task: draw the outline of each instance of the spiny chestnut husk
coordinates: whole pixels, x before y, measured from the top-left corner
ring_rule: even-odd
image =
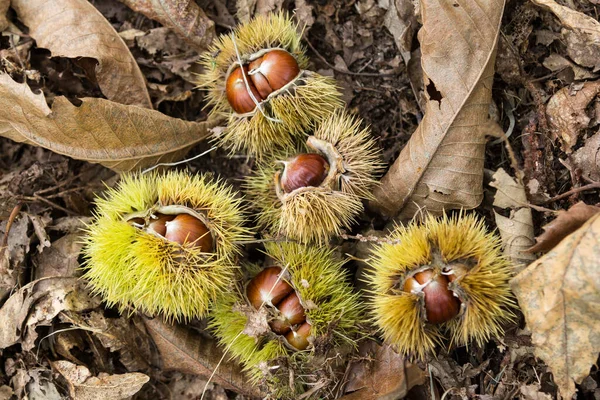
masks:
[[[207,90],[208,106],[212,106],[210,116],[220,116],[228,119],[228,127],[218,138],[219,143],[234,152],[244,151],[259,158],[266,154],[271,154],[274,148],[288,148],[294,146],[295,139],[302,138],[306,132],[343,105],[340,92],[332,79],[307,70],[308,62],[298,28],[291,18],[282,13],[259,16],[235,29],[232,34],[222,36],[216,40],[213,47],[200,58],[205,71],[199,77],[199,86]],[[240,59],[236,52],[236,44]]]
[[[516,306],[509,287],[509,281],[513,273],[512,266],[502,253],[499,238],[485,229],[483,222],[473,215],[445,216],[441,218],[428,217],[423,224],[413,223],[406,227],[398,227],[390,236],[396,244],[382,244],[373,250],[371,262],[373,269],[367,278],[372,288],[372,307],[374,320],[380,329],[385,340],[404,354],[422,359],[438,345],[446,343],[450,346],[468,345],[472,340],[480,346],[491,338],[501,336],[503,324],[515,319],[511,309]]]
[[[249,200],[257,211],[259,224],[275,235],[283,235],[303,243],[317,242],[322,243],[327,242],[331,236],[341,234],[342,230],[349,228],[354,219],[363,209],[362,200],[371,198],[371,191],[375,183],[375,177],[381,169],[380,154],[367,129],[361,129],[360,120],[340,111],[332,115],[315,129],[312,136],[307,139],[307,148],[293,153],[289,152],[278,154],[275,159],[259,163],[255,174],[247,178],[246,185]]]
[[[326,398],[329,388],[334,386],[343,376],[346,366],[337,363],[345,358],[338,357],[355,351],[356,345],[354,341],[360,334],[360,322],[363,317],[363,308],[358,301],[358,294],[353,293],[346,274],[342,268],[344,261],[334,256],[331,250],[306,246],[294,243],[268,243],[265,247],[271,266],[262,269],[255,267],[249,278],[238,287],[238,291],[225,294],[213,308],[209,324],[224,347],[242,362],[251,379],[251,383],[263,385],[273,398],[295,399],[324,377],[331,379],[331,386],[325,387],[318,393]]]
[[[84,278],[88,280],[94,292],[102,296],[109,306],[117,306],[122,313],[127,309],[138,310],[151,315],[161,314],[170,320],[184,320],[204,316],[217,295],[226,289],[235,275],[239,242],[250,237],[249,231],[243,227],[244,214],[240,201],[230,187],[203,175],[191,176],[183,172],[172,172],[167,174],[125,175],[116,189],[109,189],[105,199],[98,199],[94,222],[88,225],[83,253],[86,258]]]

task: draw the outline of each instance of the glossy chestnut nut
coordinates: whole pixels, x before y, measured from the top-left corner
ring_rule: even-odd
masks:
[[[282,319],[275,319],[270,324],[271,329],[276,333],[280,334],[284,334],[290,330],[292,326],[300,323],[305,320],[305,312],[296,293],[292,291],[288,296],[281,301],[276,307],[280,311]]]
[[[449,321],[458,315],[460,310],[461,302],[448,287],[449,279],[444,275],[435,273],[433,270],[429,269],[417,273],[411,277],[407,278],[402,289],[406,292],[424,292],[424,298],[427,321],[433,324],[440,324]]]
[[[176,217],[173,215],[169,215],[157,214],[153,216],[157,218],[150,217],[150,221],[148,225],[148,229],[152,230],[164,237],[166,233],[166,222],[171,221]]]
[[[181,245],[192,243],[194,246],[199,247],[201,252],[212,252],[213,246],[213,239],[210,232],[204,223],[194,216],[187,214],[179,214],[169,221],[164,222],[165,226],[165,232],[164,237],[169,240],[180,244]]]
[[[289,193],[299,188],[306,187],[318,187],[323,182],[327,175],[329,170],[329,164],[323,156],[313,153],[303,153],[296,156],[289,160],[284,162],[285,167],[280,180],[281,186],[285,193]]]
[[[260,309],[262,304],[267,304],[276,305],[289,294],[294,290],[285,280],[279,278],[279,274],[281,273],[281,268],[277,267],[270,267],[265,269],[255,276],[250,282],[247,287],[246,292],[247,297],[251,304],[256,309]]]
[[[238,67],[231,72],[226,81],[226,96],[229,103],[236,113],[243,114],[248,113],[254,110],[256,106],[256,104],[248,92],[243,76],[245,74],[250,88],[256,100],[259,102],[263,100],[247,73],[248,71],[248,65],[241,67]]]
[[[299,66],[295,58],[289,53],[283,50],[272,50],[261,57],[252,61],[249,65],[249,73],[260,93],[267,92],[267,95],[273,91],[279,90],[293,80],[300,72]]]
[[[294,347],[299,350],[303,350],[307,348],[309,344],[308,338],[310,335],[311,326],[308,322],[304,322],[303,324],[299,326],[296,330],[291,331],[285,335],[286,339],[290,345]]]

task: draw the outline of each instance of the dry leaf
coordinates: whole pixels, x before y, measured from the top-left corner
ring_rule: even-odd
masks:
[[[526,251],[534,242],[534,230],[531,209],[525,206],[528,202],[523,185],[518,183],[500,167],[493,176],[493,180],[489,185],[497,189],[492,206],[510,210],[510,216],[506,217],[494,211],[495,220],[501,237],[505,254],[516,264],[527,264],[536,258],[535,256]]]
[[[549,366],[563,398],[571,399],[575,393],[575,383],[579,383],[590,373],[590,369],[596,362],[600,348],[600,268],[600,243],[597,239],[600,235],[600,214],[596,214],[578,230],[561,241],[552,251],[533,263],[512,280],[511,285],[525,317],[527,325],[532,334],[532,342],[536,347],[535,354]]]
[[[238,393],[253,397],[261,397],[259,389],[248,384],[248,379],[244,374],[240,365],[236,362],[226,357],[222,359],[223,353],[214,340],[197,334],[185,327],[169,325],[158,319],[145,319],[146,327],[153,339],[162,357],[162,370],[173,370],[196,375],[208,379],[219,364],[219,366],[211,381]]]
[[[348,383],[345,389],[345,393],[349,393],[341,398],[341,400],[368,400],[385,399],[390,400],[404,398],[410,389],[425,382],[426,374],[415,364],[410,363],[397,353],[388,345],[381,346],[372,341],[361,343],[359,350],[360,360],[351,366],[348,378]]]
[[[586,69],[578,66],[571,61],[560,55],[555,53],[551,53],[543,62],[543,65],[551,71],[553,72],[571,69],[573,74],[572,79],[575,80],[593,79],[597,77],[597,75],[590,72]]]
[[[6,14],[10,5],[10,0],[0,0],[0,32],[4,30],[8,27],[9,23],[8,18],[7,20]]]
[[[522,396],[521,399],[526,400],[552,400],[552,396],[548,394],[541,391],[538,383],[533,385],[529,385],[521,386],[519,389]]]
[[[567,154],[571,153],[571,149],[577,142],[581,131],[589,126],[591,119],[586,113],[586,109],[590,103],[600,92],[600,81],[584,82],[582,88],[573,95],[570,87],[564,87],[552,96],[547,105],[546,111],[554,139],[560,139],[562,150]]]
[[[91,376],[91,373],[87,367],[77,365],[65,360],[51,362],[52,367],[64,377],[68,384],[70,397],[74,400],[95,400],[99,399],[108,400],[115,400],[128,399],[140,390],[145,383],[149,381],[149,376],[138,372],[110,375],[101,373],[96,377]]]
[[[80,251],[83,245],[82,232],[75,234],[69,234],[62,237],[53,242],[51,247],[41,254],[35,254],[33,258],[35,267],[35,279],[39,279],[44,277],[59,276],[67,277],[80,275],[82,271],[78,271],[80,265],[78,260]]]
[[[26,84],[17,83],[6,74],[0,74],[0,136],[4,136],[16,141],[39,146],[70,157],[98,163],[118,171],[125,171],[180,159],[194,145],[209,136],[210,122],[189,122],[170,117],[156,111],[120,104],[103,99],[91,98],[84,98],[78,108],[61,96],[54,99],[52,109],[49,108],[42,94],[34,94]]]
[[[22,343],[22,348],[27,351],[34,348],[37,337],[36,327],[50,325],[54,317],[63,310],[77,310],[81,311],[99,306],[99,302],[94,302],[88,297],[84,288],[85,284],[76,278],[51,277],[37,280],[24,286],[9,297],[0,310],[0,350],[18,343]]]
[[[103,94],[109,99],[118,103],[153,108],[146,86],[145,79],[128,48],[111,25],[93,5],[85,0],[12,0],[11,5],[22,22],[29,27],[29,35],[36,40],[38,46],[49,49],[53,56],[60,56],[72,58],[90,57],[97,60],[96,77]]]
[[[567,211],[561,210],[553,221],[547,224],[543,228],[545,232],[536,238],[536,244],[527,251],[532,253],[549,251],[568,235],[572,233],[578,229],[593,216],[600,211],[600,207],[598,207],[579,202],[573,206]]]
[[[505,1],[491,2],[480,2],[472,0],[452,4],[444,0],[428,0],[421,3],[424,26],[419,33],[422,56],[422,65],[427,96],[425,116],[398,158],[374,192],[376,199],[372,205],[388,216],[394,216],[401,210],[401,218],[411,218],[420,207],[434,213],[456,208],[475,208],[483,198],[483,169],[485,145],[485,126],[487,122],[493,77],[496,44]]]
[[[379,0],[378,5],[381,8],[387,10],[384,19],[384,25],[393,36],[397,47],[405,63],[407,65],[411,57],[411,50],[414,35],[418,27],[418,23],[415,13],[413,1],[391,0]]]
[[[29,250],[29,239],[27,233],[29,225],[29,220],[24,212],[17,216],[13,222],[8,235],[7,247],[0,251],[0,302],[13,290],[18,278],[19,272],[25,269],[25,258]],[[6,220],[0,224],[0,238],[5,237],[8,221]]]
[[[180,36],[186,40],[193,48],[199,52],[205,51],[212,42],[215,36],[215,31],[214,22],[206,16],[204,12],[194,0],[118,0],[133,10],[142,14],[149,18],[159,22],[165,27],[173,29]]]
[[[600,131],[586,140],[584,146],[579,149],[573,154],[572,161],[576,167],[582,170],[583,174],[592,180],[596,181],[600,181]]]
[[[52,374],[50,370],[39,366],[38,368],[18,369],[11,380],[11,385],[12,385],[17,399],[30,400],[64,400],[64,396],[60,395],[52,379]]]
[[[587,67],[593,67],[595,72],[600,70],[600,23],[591,17],[579,12],[558,4],[553,0],[531,0],[536,4],[554,13],[564,27],[562,33],[565,39],[567,46],[567,52],[570,58],[580,65]]]

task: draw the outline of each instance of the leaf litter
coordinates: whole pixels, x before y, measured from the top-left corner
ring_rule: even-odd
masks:
[[[525,268],[512,282],[526,321],[506,327],[505,336],[483,348],[441,350],[436,359],[418,365],[402,359],[386,346],[373,345],[351,364],[345,398],[382,398],[383,392],[369,391],[369,383],[389,382],[384,391],[392,398],[507,398],[544,399],[575,394],[580,398],[599,397],[597,363],[598,310],[594,309],[598,267],[595,243],[600,167],[600,103],[597,80],[599,54],[598,5],[596,1],[523,0],[485,3],[486,8],[477,8],[474,1],[443,2],[432,0],[417,2],[361,0],[352,5],[340,1],[308,2],[297,0],[293,5],[303,23],[314,68],[339,80],[348,107],[369,122],[391,168],[377,192],[374,207],[390,217],[408,220],[419,210],[435,213],[454,208],[475,208],[502,235],[506,254]],[[118,177],[99,165],[90,170],[89,161],[121,172],[182,158],[188,150],[199,153],[208,148],[204,141],[221,121],[206,121],[202,91],[193,90],[196,57],[219,32],[234,26],[233,10],[241,21],[259,13],[290,8],[280,0],[238,1],[93,2],[60,0],[66,14],[55,19],[30,11],[37,2],[12,2],[0,2],[0,126],[1,144],[0,215],[9,215],[18,200],[24,204],[8,233],[3,220],[0,232],[7,240],[1,256],[1,312],[8,323],[0,329],[5,375],[0,375],[0,398],[44,393],[47,398],[92,398],[109,387],[115,397],[166,398],[168,390],[200,397],[207,387],[211,398],[233,398],[235,392],[256,396],[236,362],[225,357],[210,384],[209,377],[223,356],[207,333],[203,320],[177,327],[104,309],[79,282],[79,218],[89,218],[95,195],[102,192],[102,180],[112,186]],[[220,150],[187,165],[193,171],[211,170],[231,179],[247,175],[254,161],[238,157],[230,158]],[[341,247],[347,254],[360,254],[351,237],[386,225],[387,219],[365,214]],[[489,142],[490,123],[497,124],[507,137]],[[65,17],[75,11],[84,18],[80,24]],[[501,171],[509,163],[517,176]],[[71,45],[75,40],[84,40],[85,49]]]

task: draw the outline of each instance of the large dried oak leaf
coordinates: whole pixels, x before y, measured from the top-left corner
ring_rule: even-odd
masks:
[[[597,214],[579,229],[560,242],[552,251],[533,263],[513,279],[511,285],[525,316],[527,325],[532,334],[532,340],[536,348],[535,352],[551,369],[562,396],[566,399],[571,399],[575,393],[575,382],[579,383],[588,375],[600,352],[600,262],[600,214]]]
[[[29,33],[39,46],[50,50],[53,56],[61,56],[73,58],[88,57],[98,60],[98,65],[95,72],[102,93],[109,99],[119,103],[153,108],[146,86],[145,78],[127,46],[104,16],[90,3],[86,0],[12,0],[11,5],[22,22],[29,27]]]
[[[181,120],[167,116],[159,112],[134,106],[129,106],[97,98],[83,98],[80,107],[73,106],[65,97],[56,97],[51,109],[46,103],[43,94],[34,94],[27,85],[15,82],[7,74],[0,74],[0,136],[4,136],[16,141],[36,145],[70,157],[100,164],[118,171],[125,171],[179,159],[195,144],[209,136],[209,122],[198,123]]]
[[[491,95],[497,39],[505,1],[483,1],[469,0],[458,2],[442,0],[422,0],[421,4],[423,27],[418,34],[421,45],[423,73],[427,96],[424,118],[375,192],[376,201],[371,206],[392,217],[401,211],[401,217],[412,217],[418,209],[424,208],[433,213],[456,208],[475,208],[484,197],[482,187],[486,129]]]

